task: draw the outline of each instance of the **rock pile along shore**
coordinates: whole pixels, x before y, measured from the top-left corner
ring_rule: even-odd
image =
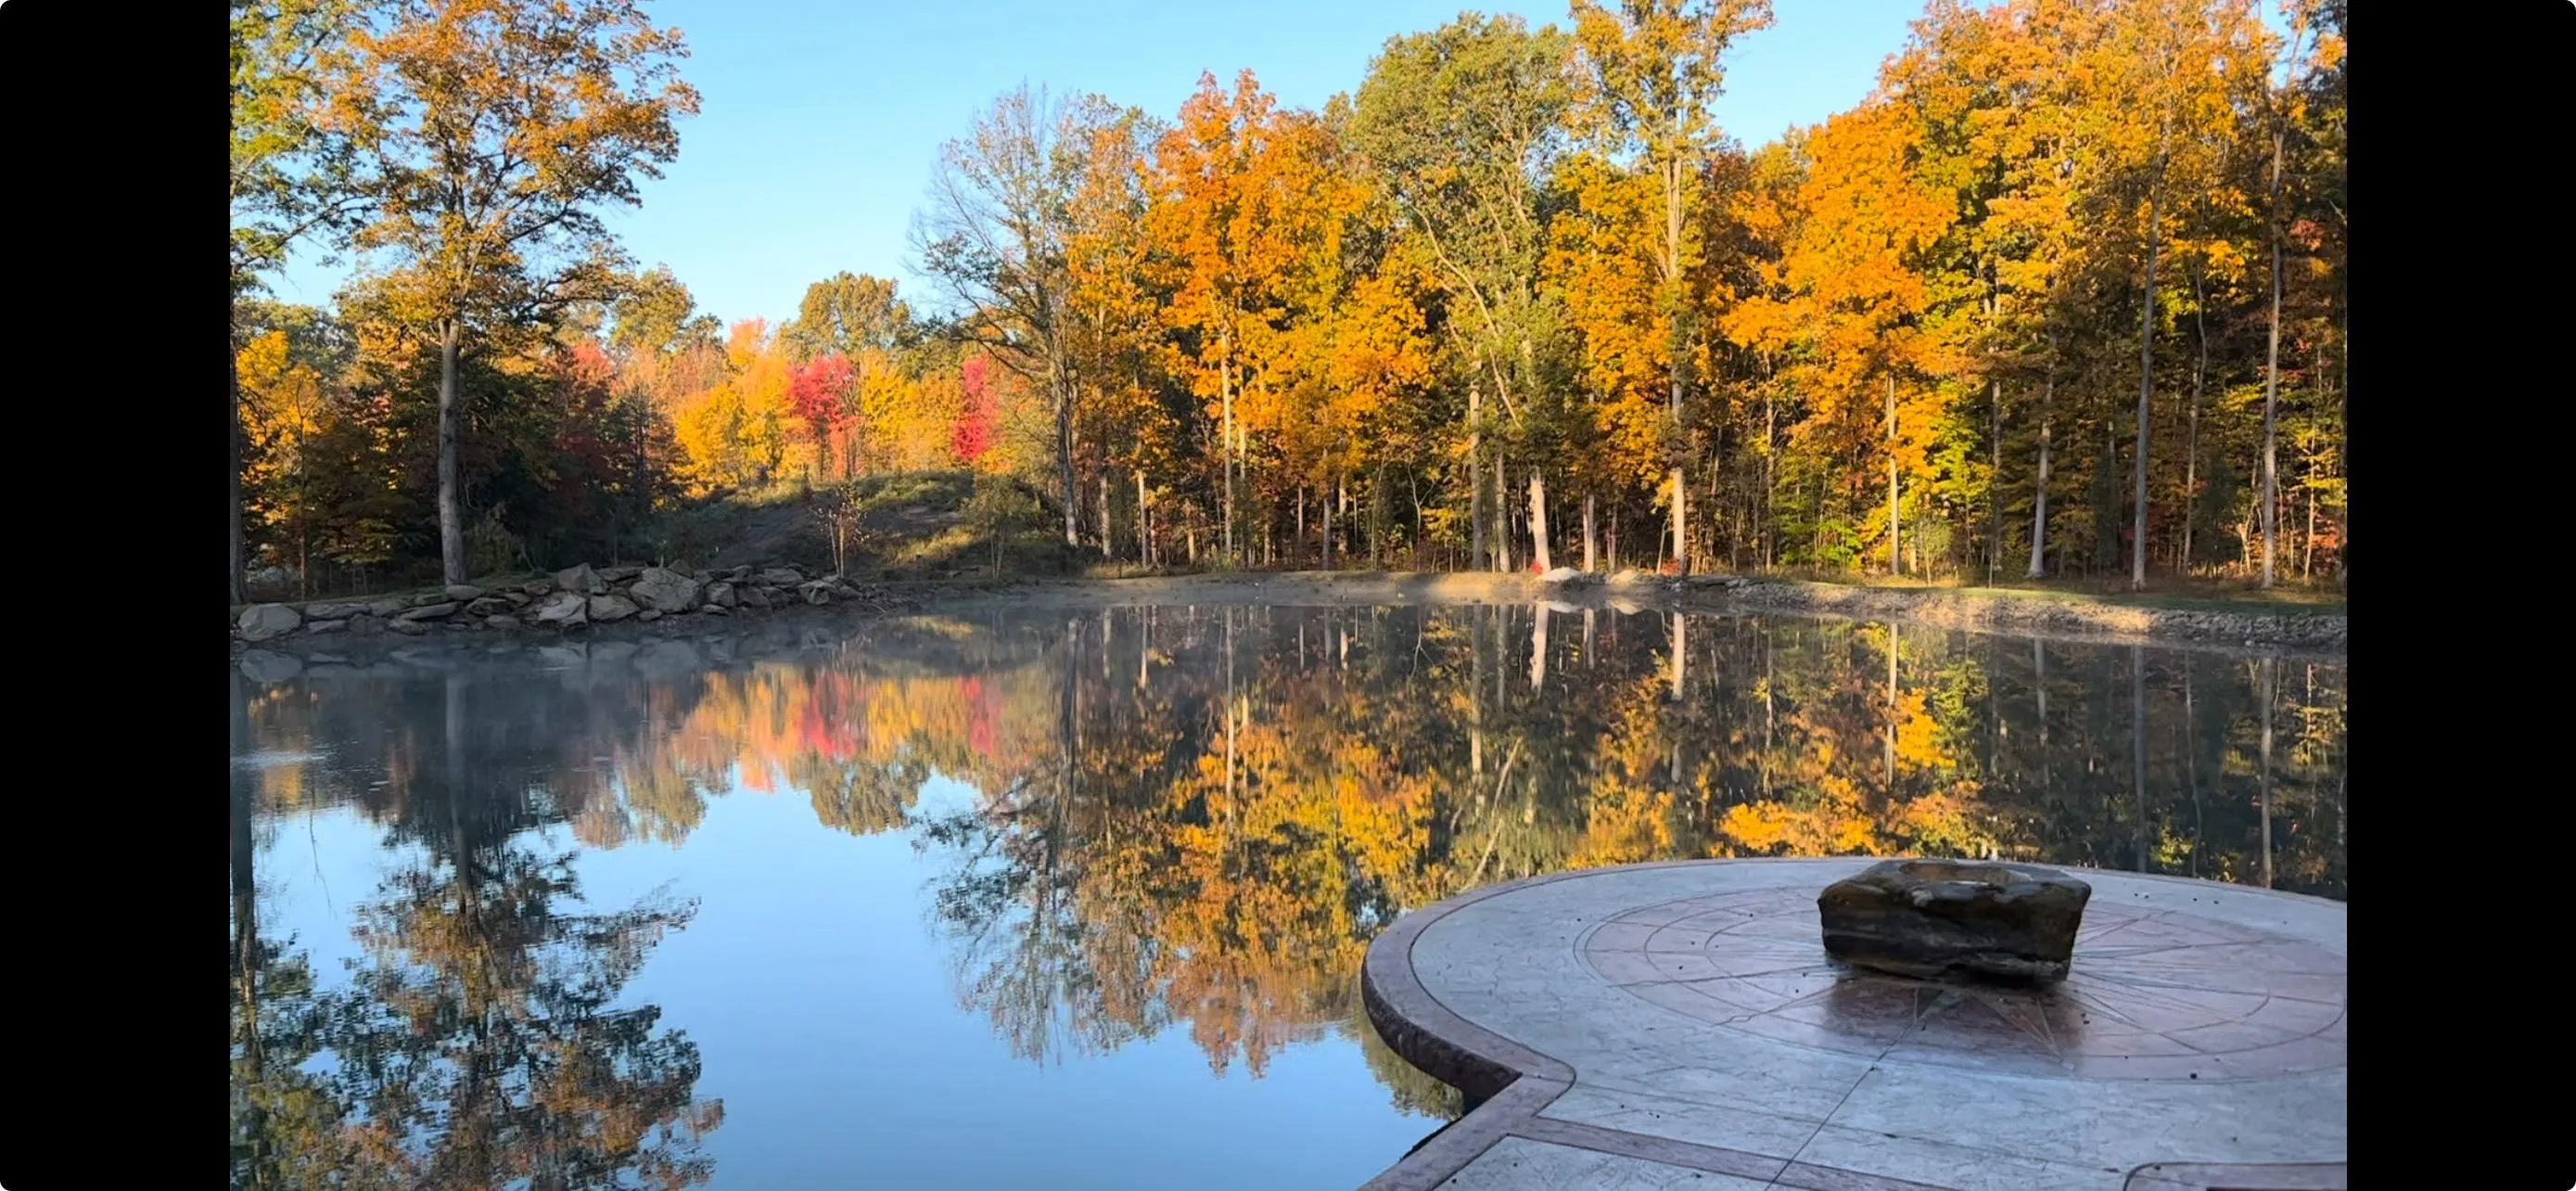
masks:
[[[855,605],[879,611],[907,606],[908,601],[881,586],[852,582],[838,575],[810,576],[792,566],[750,567],[685,572],[654,566],[594,567],[586,563],[516,586],[451,585],[429,591],[360,600],[254,604],[242,612],[233,627],[233,639],[245,643],[336,633],[421,636],[440,631],[570,632],[628,621],[648,624],[669,617],[711,620],[812,606]]]

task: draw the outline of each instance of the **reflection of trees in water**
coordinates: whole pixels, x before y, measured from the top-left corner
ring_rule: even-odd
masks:
[[[823,654],[746,666],[587,667],[473,686],[467,715],[498,752],[484,833],[567,819],[587,843],[686,838],[712,796],[731,788],[802,790],[825,825],[863,834],[909,824],[945,869],[934,892],[962,996],[1027,1058],[1106,1050],[1183,1022],[1218,1070],[1240,1061],[1257,1074],[1279,1048],[1330,1030],[1363,1033],[1354,984],[1367,941],[1400,911],[1493,881],[1592,865],[1679,857],[1920,853],[2001,857],[2201,876],[2341,895],[2342,668],[1837,622],[1482,608],[1139,609],[988,625],[925,621]],[[257,746],[286,751],[316,740],[379,739],[378,756],[321,777],[270,774],[264,802],[348,797],[394,825],[440,821],[437,743],[420,735],[448,712],[435,685],[389,678],[360,698],[273,687],[253,701]],[[915,804],[933,772],[975,790],[971,806],[925,818]],[[1406,1106],[1451,1103],[1389,1081]],[[381,787],[328,792],[371,771]]]
[[[1045,664],[1067,678],[1069,779],[1050,758],[929,836],[953,857],[940,908],[966,958],[962,989],[1014,1039],[1103,1045],[1156,1028],[1155,1010],[1187,1021],[1214,1063],[1259,1066],[1277,1046],[1342,1022],[1365,941],[1399,910],[1493,881],[1587,865],[1690,856],[1916,853],[2014,857],[2260,881],[2267,805],[2275,884],[2339,894],[2340,735],[2312,731],[2312,755],[2278,754],[2264,781],[2254,681],[2205,657],[2056,643],[2025,656],[2016,642],[1911,628],[1707,618],[1679,633],[1669,618],[1600,616],[1589,634],[1544,633],[1540,611],[1483,608],[1423,617],[1399,610],[1235,610],[1072,625]],[[2340,708],[2340,672],[2301,665],[2304,686],[2278,713],[2312,723]],[[1104,940],[1138,940],[1109,964],[1093,958]],[[1531,641],[1548,641],[1548,664],[1532,665]],[[1040,1031],[1049,1014],[1085,1028]],[[1144,683],[1089,678],[1143,672]]]
[[[359,917],[368,955],[349,990],[330,998],[319,1042],[335,1056],[334,1089],[357,1113],[370,1149],[409,1186],[490,1187],[517,1183],[543,1188],[695,1185],[711,1174],[712,1163],[697,1152],[699,1138],[722,1122],[721,1102],[696,1100],[698,1049],[679,1032],[659,1029],[657,1006],[610,1007],[664,933],[685,926],[696,907],[655,899],[606,915],[566,912],[579,898],[569,859],[496,842],[396,873]]]
[[[1339,1028],[1344,1035],[1357,1041],[1372,1075],[1389,1091],[1392,1106],[1405,1114],[1453,1120],[1464,1114],[1464,1096],[1460,1091],[1416,1067],[1389,1048],[1376,1033],[1354,993],[1352,1014]]]
[[[355,1141],[340,1127],[344,1111],[320,1078],[302,1068],[318,1048],[314,1040],[322,1023],[309,959],[287,941],[262,934],[259,913],[254,778],[237,768],[231,781],[230,916],[231,1169],[234,1188],[325,1186],[342,1171],[360,1169]],[[251,738],[245,693],[237,679],[234,691],[234,751],[241,754]]]
[[[615,1004],[663,933],[685,927],[696,906],[657,896],[613,913],[584,913],[570,855],[540,852],[526,832],[562,818],[549,790],[526,783],[544,768],[533,737],[486,725],[465,710],[480,691],[454,675],[437,685],[442,715],[405,744],[437,746],[410,754],[430,769],[408,772],[384,825],[411,860],[389,876],[355,918],[364,953],[345,988],[316,992],[304,958],[258,932],[252,781],[237,773],[234,822],[234,1185],[550,1189],[689,1186],[704,1182],[713,1170],[698,1143],[722,1121],[722,1103],[697,1099],[698,1050],[681,1032],[659,1028],[659,1008]]]

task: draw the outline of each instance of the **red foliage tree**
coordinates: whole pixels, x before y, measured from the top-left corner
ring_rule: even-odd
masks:
[[[616,367],[596,343],[585,341],[554,357],[560,407],[555,428],[557,512],[574,524],[598,519],[597,499],[613,484],[617,468],[611,428],[612,389]]]
[[[971,468],[993,444],[995,433],[995,403],[986,359],[979,355],[966,360],[962,369],[963,406],[951,430],[952,450],[961,462]]]
[[[851,409],[857,382],[856,369],[846,357],[834,353],[817,357],[794,373],[789,388],[789,406],[795,417],[807,427],[827,468],[832,443],[852,420]]]

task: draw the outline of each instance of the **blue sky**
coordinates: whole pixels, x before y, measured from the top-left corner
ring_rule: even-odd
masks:
[[[644,184],[641,207],[610,218],[640,264],[668,263],[705,309],[726,319],[791,316],[806,284],[844,269],[911,281],[906,235],[940,149],[998,94],[1025,81],[1063,93],[1094,91],[1169,118],[1206,69],[1226,79],[1247,66],[1288,106],[1319,107],[1335,92],[1354,90],[1387,37],[1434,27],[1459,13],[1458,0],[928,0],[658,0],[647,7],[657,22],[684,30],[693,53],[682,72],[702,93],[702,114],[681,125],[682,151],[662,180]],[[1900,47],[1922,0],[1774,0],[1775,27],[1747,37],[1734,57],[1717,116],[1730,134],[1751,146],[1855,104],[1869,91],[1881,61]],[[299,261],[275,287],[281,300],[326,303],[341,274]],[[1517,13],[1535,24],[1566,23],[1565,7],[1552,1],[1481,9]]]

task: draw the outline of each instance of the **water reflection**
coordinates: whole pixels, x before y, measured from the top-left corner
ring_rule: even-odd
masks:
[[[660,896],[608,913],[587,913],[569,854],[541,850],[527,831],[553,814],[546,753],[531,750],[536,724],[512,732],[465,709],[469,683],[452,674],[438,682],[409,684],[443,697],[435,737],[390,742],[382,813],[387,845],[404,857],[350,917],[363,956],[340,986],[317,993],[309,960],[260,931],[255,814],[278,793],[299,792],[292,763],[236,770],[233,803],[233,1184],[238,1187],[312,1186],[601,1188],[697,1186],[712,1172],[699,1141],[722,1123],[722,1102],[697,1098],[698,1050],[682,1032],[660,1028],[655,1006],[616,1004],[663,934],[686,927],[697,906]]]
[[[738,790],[803,795],[819,828],[862,835],[902,830],[934,869],[928,904],[957,998],[1023,1059],[1060,1064],[1183,1029],[1215,1072],[1261,1073],[1285,1049],[1316,1041],[1360,1047],[1399,1110],[1454,1115],[1456,1094],[1386,1054],[1361,1020],[1355,978],[1369,939],[1400,912],[1482,884],[1568,868],[1675,857],[1923,854],[2039,861],[2182,874],[2343,896],[2343,670],[2332,665],[1813,621],[1540,608],[1162,608],[903,621],[757,659],[723,642],[558,646],[502,664],[436,656],[236,682],[234,757],[234,1185],[260,1187],[334,1179],[434,1187],[687,1185],[708,1180],[721,1102],[698,1095],[696,1046],[620,993],[664,934],[688,926],[696,904],[669,894],[601,913],[582,905],[570,858],[540,843],[557,824],[592,851],[649,841],[685,848],[714,801]],[[325,991],[300,952],[260,932],[255,823],[323,805],[357,807],[403,860],[350,922],[365,959]],[[933,774],[972,789],[963,805],[924,807]]]

